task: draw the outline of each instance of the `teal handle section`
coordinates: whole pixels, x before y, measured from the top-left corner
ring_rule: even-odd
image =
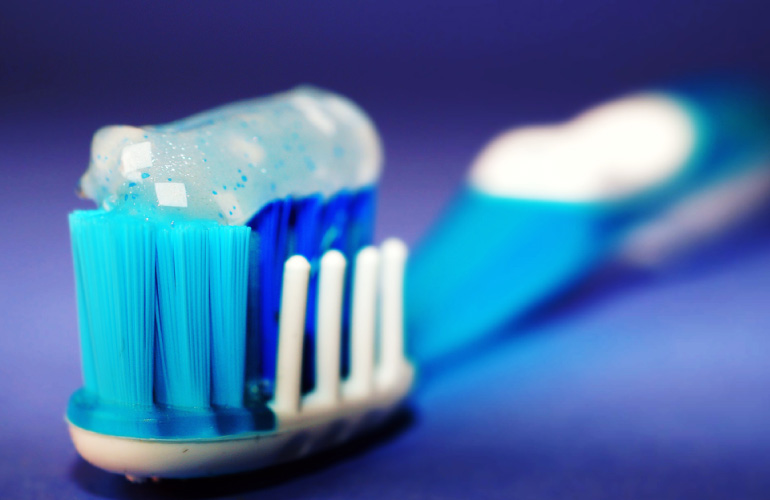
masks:
[[[508,319],[519,315],[580,277],[614,247],[622,233],[622,225],[613,222],[619,215],[609,207],[497,198],[467,189],[454,203],[444,218],[410,259],[406,280],[407,325],[411,340],[410,353],[418,360],[430,360],[458,349],[471,342],[481,333],[491,329]]]
[[[424,363],[458,351],[505,324],[517,319],[542,302],[564,290],[613,254],[629,233],[644,223],[652,221],[691,196],[770,167],[770,106],[763,92],[744,82],[701,81],[655,91],[668,93],[692,117],[696,134],[695,146],[689,158],[672,177],[639,193],[612,201],[579,203],[498,197],[468,188],[460,193],[440,220],[414,250],[406,275],[406,314],[412,358]]]

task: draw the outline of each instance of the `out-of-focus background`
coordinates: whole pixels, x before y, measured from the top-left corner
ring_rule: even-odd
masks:
[[[648,1],[387,2],[45,2],[6,0],[0,6],[0,256],[0,395],[0,498],[256,497],[261,498],[770,498],[770,314],[770,231],[762,220],[712,251],[693,257],[685,272],[601,274],[489,346],[469,352],[430,374],[416,394],[413,410],[380,435],[302,463],[224,479],[137,486],[93,468],[75,456],[62,421],[67,398],[80,382],[75,302],[66,213],[89,205],[74,196],[75,183],[86,166],[91,134],[102,125],[163,123],[221,103],[283,90],[300,83],[312,83],[349,95],[371,114],[382,135],[386,152],[377,235],[398,235],[413,245],[454,193],[474,155],[490,137],[509,126],[564,119],[587,106],[629,90],[694,74],[739,73],[770,80],[770,4],[759,1]]]

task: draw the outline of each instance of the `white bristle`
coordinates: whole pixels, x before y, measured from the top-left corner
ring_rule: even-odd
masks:
[[[378,272],[380,258],[378,249],[370,246],[363,249],[357,254],[354,267],[351,330],[351,365],[348,383],[349,390],[355,395],[365,395],[371,393],[373,388],[374,370],[377,288]]]
[[[340,391],[340,367],[342,306],[346,259],[340,251],[330,250],[321,259],[318,287],[318,294],[316,328],[317,339],[316,348],[316,395],[320,402],[332,404],[338,402]]]
[[[401,240],[391,238],[382,243],[382,255],[380,309],[380,359],[378,370],[380,380],[387,382],[398,375],[404,363],[403,279],[405,263],[407,255],[407,247]]]
[[[278,354],[273,408],[279,413],[291,414],[299,412],[303,342],[310,265],[306,259],[298,254],[287,260],[284,267],[279,326]]]

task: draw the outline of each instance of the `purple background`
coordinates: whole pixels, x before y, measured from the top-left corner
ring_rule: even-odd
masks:
[[[410,412],[382,434],[301,463],[224,479],[136,486],[90,467],[75,455],[62,420],[67,397],[80,383],[76,318],[66,213],[89,205],[74,198],[74,186],[87,161],[90,138],[96,128],[109,123],[160,123],[235,99],[274,92],[306,81],[350,95],[369,111],[383,134],[387,156],[377,235],[399,235],[413,245],[458,185],[473,155],[492,134],[514,124],[562,118],[591,103],[627,89],[695,72],[735,69],[770,78],[770,6],[764,2],[707,1],[583,2],[528,0],[513,2],[386,2],[349,5],[338,2],[214,2],[46,3],[5,0],[0,8],[0,227],[0,297],[3,330],[0,336],[0,492],[1,498],[164,498],[168,497],[351,498],[770,498],[770,364],[770,231],[762,220],[740,237],[697,259],[686,271],[656,276],[621,271],[596,278],[569,297],[535,315],[513,334],[427,372]]]

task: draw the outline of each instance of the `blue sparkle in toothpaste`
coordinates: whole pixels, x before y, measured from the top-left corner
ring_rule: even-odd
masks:
[[[309,196],[319,194],[325,198],[344,190],[354,190],[374,184],[378,178],[382,161],[381,146],[373,124],[359,108],[342,96],[310,87],[300,87],[271,97],[243,101],[224,106],[164,125],[139,127],[111,126],[100,129],[93,139],[90,165],[80,182],[81,193],[106,210],[154,218],[168,216],[195,219],[220,220],[218,213],[224,213],[227,225],[244,225],[263,207],[277,198]],[[125,199],[129,186],[137,197]],[[119,175],[109,175],[109,171],[118,171]]]

